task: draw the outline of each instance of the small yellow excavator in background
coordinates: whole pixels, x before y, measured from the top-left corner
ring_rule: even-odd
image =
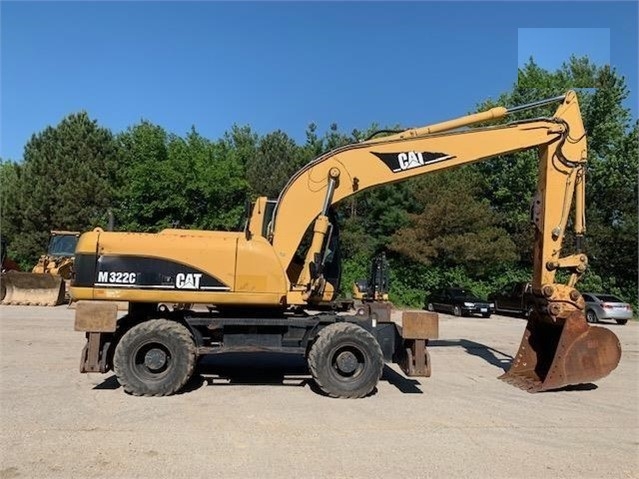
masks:
[[[276,200],[257,198],[243,232],[222,232],[168,229],[155,234],[96,230],[83,233],[77,245],[71,294],[76,303],[75,330],[84,332],[87,340],[81,354],[80,372],[106,372],[113,369],[124,391],[135,395],[166,396],[180,390],[192,375],[199,357],[210,354],[249,351],[287,352],[304,356],[316,385],[329,396],[354,399],[372,393],[382,374],[384,362],[397,362],[408,376],[430,376],[430,363],[426,343],[438,334],[437,313],[406,311],[400,327],[389,316],[365,307],[352,316],[317,310],[323,303],[335,300],[341,272],[338,224],[332,207],[340,201],[367,189],[523,150],[535,149],[539,152],[538,183],[531,218],[535,233],[533,261],[533,309],[511,368],[500,379],[525,391],[537,392],[600,380],[616,368],[622,355],[619,340],[610,329],[588,325],[584,314],[585,302],[575,285],[588,266],[582,247],[585,230],[585,177],[587,158],[586,136],[576,93],[570,90],[565,95],[513,108],[502,107],[419,128],[410,129],[337,148],[308,163],[293,175]],[[550,103],[560,104],[552,117],[537,117],[490,126],[470,126]],[[206,304],[209,311],[159,309],[161,303]],[[575,248],[565,253],[563,244],[570,216],[574,230]],[[129,301],[128,314],[118,318],[116,301]],[[558,270],[568,272],[566,284],[555,281]]]
[[[47,254],[41,255],[31,272],[8,271],[2,277],[3,288],[6,292],[0,304],[17,305],[31,305],[56,306],[69,301],[69,289],[74,261],[76,246],[81,232],[75,231],[64,231],[54,230],[50,232]]]

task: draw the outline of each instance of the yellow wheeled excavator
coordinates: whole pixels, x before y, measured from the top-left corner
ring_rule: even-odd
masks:
[[[156,234],[92,231],[84,233],[78,242],[71,293],[77,303],[75,329],[87,334],[80,365],[80,372],[104,372],[113,369],[124,390],[135,395],[163,396],[179,391],[193,373],[198,356],[233,351],[272,351],[304,354],[315,383],[329,396],[359,398],[372,392],[380,378],[384,362],[397,362],[407,375],[430,376],[427,342],[438,333],[436,313],[404,312],[401,327],[372,308],[362,308],[354,316],[319,310],[320,306],[335,299],[339,284],[339,235],[332,205],[366,189],[523,150],[539,150],[538,187],[531,213],[535,231],[533,287],[535,303],[513,364],[500,379],[532,393],[596,381],[608,375],[618,364],[622,352],[617,337],[608,329],[588,325],[584,315],[584,299],[574,285],[587,268],[587,255],[583,252],[585,175],[587,143],[576,92],[569,91],[565,95],[510,109],[502,107],[341,147],[322,155],[294,174],[276,200],[258,197],[243,232],[194,231],[167,229]],[[522,110],[558,102],[555,115],[488,126],[475,126]],[[574,253],[562,255],[564,235],[572,211],[576,242]],[[208,304],[208,311],[158,309],[160,303]],[[129,301],[129,312],[119,319],[114,301]],[[562,269],[570,274],[566,284],[557,283],[554,276]],[[311,245],[300,253],[300,244]]]

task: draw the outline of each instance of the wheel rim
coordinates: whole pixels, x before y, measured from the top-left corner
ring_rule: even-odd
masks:
[[[589,323],[595,323],[596,321],[596,319],[594,314],[592,311],[588,311],[587,315],[587,319]]]
[[[428,310],[430,311],[434,311],[434,307],[430,302],[427,307]]]
[[[157,342],[150,342],[141,345],[131,357],[131,369],[137,376],[146,381],[160,380],[167,374],[171,367],[172,363],[172,355],[170,349],[164,344]]]
[[[348,382],[353,380],[360,376],[366,367],[367,362],[365,353],[355,344],[350,343],[338,346],[332,351],[330,356],[331,360],[330,362],[331,366],[330,370],[333,377],[338,380],[344,382]]]
[[[454,315],[459,316],[461,312],[459,307],[457,306],[455,306],[454,309]]]

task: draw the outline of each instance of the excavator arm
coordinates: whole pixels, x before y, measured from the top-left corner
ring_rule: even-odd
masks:
[[[297,271],[297,276],[290,277],[289,303],[325,301],[333,298],[334,292],[323,277],[320,262],[324,255],[331,229],[328,212],[331,205],[371,187],[398,182],[414,177],[519,151],[536,148],[539,153],[538,187],[530,213],[535,229],[533,268],[533,291],[537,299],[518,352],[511,368],[501,379],[532,392],[594,381],[607,375],[617,366],[622,352],[617,337],[608,329],[588,326],[584,314],[584,300],[574,286],[587,267],[587,256],[581,250],[585,225],[584,200],[587,153],[586,135],[576,94],[570,90],[566,95],[510,109],[502,107],[437,124],[347,146],[330,152],[304,167],[290,180],[280,195],[274,212],[270,239],[281,262],[290,271]],[[538,118],[494,126],[469,128],[473,124],[501,118],[518,111],[553,102],[562,102],[551,118]],[[312,237],[302,270],[289,267],[306,229],[313,222]],[[573,254],[562,256],[563,242],[570,214],[574,213],[576,249]],[[570,273],[567,284],[555,284],[555,275],[562,268]]]
[[[298,278],[290,278],[293,289],[306,289],[313,280],[313,263],[317,255],[321,255],[328,224],[327,210],[330,206],[352,195],[372,187],[398,182],[414,177],[519,151],[536,148],[540,151],[540,169],[535,218],[538,229],[542,233],[536,243],[535,278],[537,289],[544,283],[552,283],[556,269],[569,265],[559,256],[566,225],[576,188],[578,193],[576,224],[580,229],[576,234],[583,235],[583,173],[586,161],[586,139],[576,94],[569,92],[563,96],[512,109],[497,107],[488,111],[437,124],[347,146],[328,153],[301,169],[287,184],[279,197],[272,224],[272,242],[278,256],[285,266],[289,265],[308,226],[315,220],[313,241],[306,257],[305,266]],[[460,129],[476,123],[501,118],[521,109],[558,101],[562,102],[552,118],[539,118],[490,127]],[[545,268],[546,264],[554,264],[554,268]]]

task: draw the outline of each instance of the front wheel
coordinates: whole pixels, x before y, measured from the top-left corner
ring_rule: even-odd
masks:
[[[588,310],[586,314],[586,318],[588,323],[598,323],[598,319],[595,312],[592,310]]]
[[[376,386],[382,374],[384,363],[383,355],[379,344],[373,335],[356,324],[339,322],[328,325],[318,333],[317,338],[310,350],[307,358],[310,371],[318,387],[331,397],[346,398],[361,398],[371,393]]]
[[[428,303],[427,308],[428,311],[433,312],[435,311],[434,306],[432,303]]]
[[[116,376],[125,391],[136,396],[165,396],[173,394],[183,387],[190,378],[194,370],[196,359],[196,348],[192,337],[189,331],[184,325],[165,319],[153,319],[141,323],[133,327],[123,335],[115,349],[113,360],[113,365]]]
[[[462,312],[460,307],[458,306],[454,306],[453,313],[454,315],[458,317],[462,316]]]

